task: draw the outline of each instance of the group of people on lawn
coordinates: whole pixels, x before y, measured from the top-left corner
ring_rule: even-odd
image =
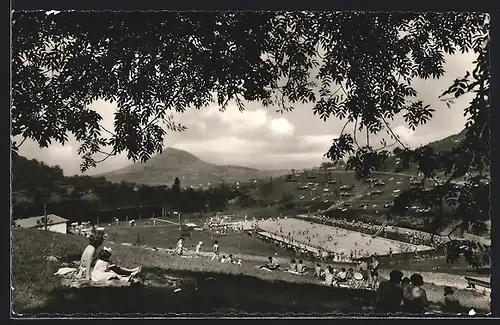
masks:
[[[361,260],[355,268],[352,267],[347,269],[344,267],[338,270],[329,265],[322,267],[320,263],[316,263],[314,270],[314,276],[319,279],[322,279],[325,285],[330,286],[339,286],[344,285],[350,287],[358,288],[362,287],[377,288],[378,282],[378,272],[379,262],[376,255],[372,255],[369,261],[366,259]],[[307,267],[302,260],[291,259],[289,267],[284,271],[300,275],[307,274]],[[269,257],[267,263],[259,267],[262,269],[272,271],[280,269],[280,265],[273,257]]]

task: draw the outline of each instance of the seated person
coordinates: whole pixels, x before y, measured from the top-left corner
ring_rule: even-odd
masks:
[[[400,310],[403,297],[403,293],[402,288],[400,285],[403,275],[401,271],[397,270],[393,270],[389,275],[389,280],[381,282],[377,292],[376,305],[378,311],[386,313],[394,313]]]
[[[223,255],[220,261],[222,263],[226,263],[228,260],[225,255]]]
[[[229,254],[228,259],[227,257],[227,262],[230,263],[234,263],[234,259],[232,254]]]
[[[270,270],[274,270],[279,269],[280,265],[271,257],[269,257],[268,260],[269,260],[267,264],[260,267],[261,268],[265,268]]]
[[[77,276],[79,278],[85,277],[86,281],[91,279],[92,265],[94,261],[94,256],[97,249],[103,244],[104,238],[104,233],[101,231],[93,231],[89,236],[89,245],[85,249],[82,254],[80,262],[79,269]]]
[[[348,269],[347,275],[347,279],[349,280],[353,279],[354,274],[354,270],[352,267]]]
[[[334,271],[332,267],[330,266],[326,269],[325,274],[325,285],[329,286],[333,286],[334,284]]]
[[[125,281],[132,281],[134,278],[142,269],[140,266],[133,269],[129,269],[114,265],[110,263],[111,252],[111,248],[104,247],[102,251],[99,254],[98,260],[97,260],[91,275],[91,281],[104,281],[115,279]]]
[[[306,270],[305,265],[304,265],[302,260],[299,260],[297,266],[297,272],[301,274],[304,274]]]
[[[320,276],[321,278],[322,273],[322,269],[320,264],[318,262],[315,267],[314,276],[319,278]]]
[[[452,288],[448,286],[444,286],[444,311],[451,313],[456,313],[460,312],[461,306],[461,305],[457,298],[454,294],[454,292]]]
[[[297,265],[295,259],[292,259],[289,266],[289,271],[296,272],[297,272]]]
[[[340,282],[346,282],[347,280],[347,273],[345,268],[343,267],[342,267],[340,272],[336,275],[336,279]]]
[[[427,298],[426,291],[422,288],[423,282],[423,277],[419,274],[413,274],[410,278],[411,284],[407,286],[403,290],[403,308],[404,312],[411,313],[424,313],[426,307],[430,304]]]

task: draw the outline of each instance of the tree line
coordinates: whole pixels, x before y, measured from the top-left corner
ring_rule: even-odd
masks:
[[[12,192],[13,218],[42,215],[46,204],[48,213],[54,213],[58,212],[67,219],[81,220],[81,218],[94,218],[100,215],[106,219],[128,213],[130,218],[134,215],[160,215],[163,207],[167,212],[180,211],[187,213],[207,213],[223,210],[227,205],[229,201],[241,195],[241,190],[232,185],[221,184],[205,189],[182,188],[178,176],[171,185],[155,186],[140,185],[125,182],[117,183],[108,182],[104,177],[78,176],[64,176],[62,169],[58,166],[49,166],[40,161],[27,159],[21,156],[14,156],[12,167]]]

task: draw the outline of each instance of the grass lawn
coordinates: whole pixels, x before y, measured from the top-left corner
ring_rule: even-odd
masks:
[[[44,256],[51,255],[62,257],[62,260],[72,260],[79,255],[86,244],[86,238],[73,235],[65,235],[37,230],[17,230],[13,230],[13,264],[12,268],[13,304],[13,311],[26,315],[44,313],[72,314],[77,313],[151,313],[155,314],[194,313],[272,313],[276,314],[284,312],[309,313],[330,313],[355,311],[350,299],[356,296],[371,300],[372,293],[365,291],[334,289],[316,285],[314,280],[285,273],[264,272],[255,268],[256,263],[245,263],[242,267],[212,262],[206,259],[196,260],[164,256],[132,246],[112,245],[114,250],[114,260],[125,266],[141,264],[145,267],[143,271],[148,278],[161,275],[180,276],[185,284],[181,292],[175,294],[171,288],[154,287],[98,288],[68,289],[60,287],[60,279],[52,274],[59,268],[60,264],[46,261]]]
[[[245,261],[241,267],[210,261],[206,258],[193,259],[177,257],[132,246],[105,243],[113,248],[113,261],[127,267],[143,265],[143,272],[146,282],[154,285],[120,288],[94,288],[72,289],[61,287],[59,278],[52,275],[62,264],[46,261],[44,256],[51,255],[60,257],[60,261],[71,261],[77,259],[86,245],[86,239],[80,236],[60,234],[31,229],[14,229],[13,233],[12,298],[14,311],[25,316],[48,314],[69,315],[79,317],[78,313],[109,316],[114,313],[125,314],[175,315],[185,313],[204,313],[230,316],[232,314],[267,314],[277,316],[284,313],[291,313],[311,315],[366,311],[359,301],[369,302],[375,295],[370,291],[333,288],[329,288],[319,285],[317,280],[307,276],[297,276],[282,272],[266,272],[255,268],[257,261]],[[180,292],[174,292],[173,286],[163,285],[165,277],[178,277]]]

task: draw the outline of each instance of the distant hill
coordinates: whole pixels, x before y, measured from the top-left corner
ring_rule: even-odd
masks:
[[[217,165],[203,161],[189,152],[173,148],[168,148],[160,154],[153,157],[145,163],[135,163],[124,168],[111,172],[100,175],[113,182],[119,182],[123,181],[140,184],[151,185],[171,185],[176,177],[179,177],[181,181],[181,186],[207,186],[207,184],[245,182],[254,179],[260,179],[272,176],[278,176],[286,174],[288,171],[283,170],[271,171],[260,170],[247,167],[228,165]]]
[[[465,139],[466,129],[465,129],[460,132],[460,133],[449,136],[443,139],[432,142],[427,145],[433,148],[435,152],[449,151],[450,150],[457,146],[459,142]]]
[[[435,153],[436,152],[450,151],[458,145],[461,141],[465,139],[466,130],[464,128],[460,133],[449,136],[440,140],[434,141],[425,145],[433,149]],[[412,164],[409,169],[402,170],[399,165],[398,160],[395,156],[391,156],[386,162],[387,167],[386,171],[391,171],[409,173],[418,173],[417,164]]]

